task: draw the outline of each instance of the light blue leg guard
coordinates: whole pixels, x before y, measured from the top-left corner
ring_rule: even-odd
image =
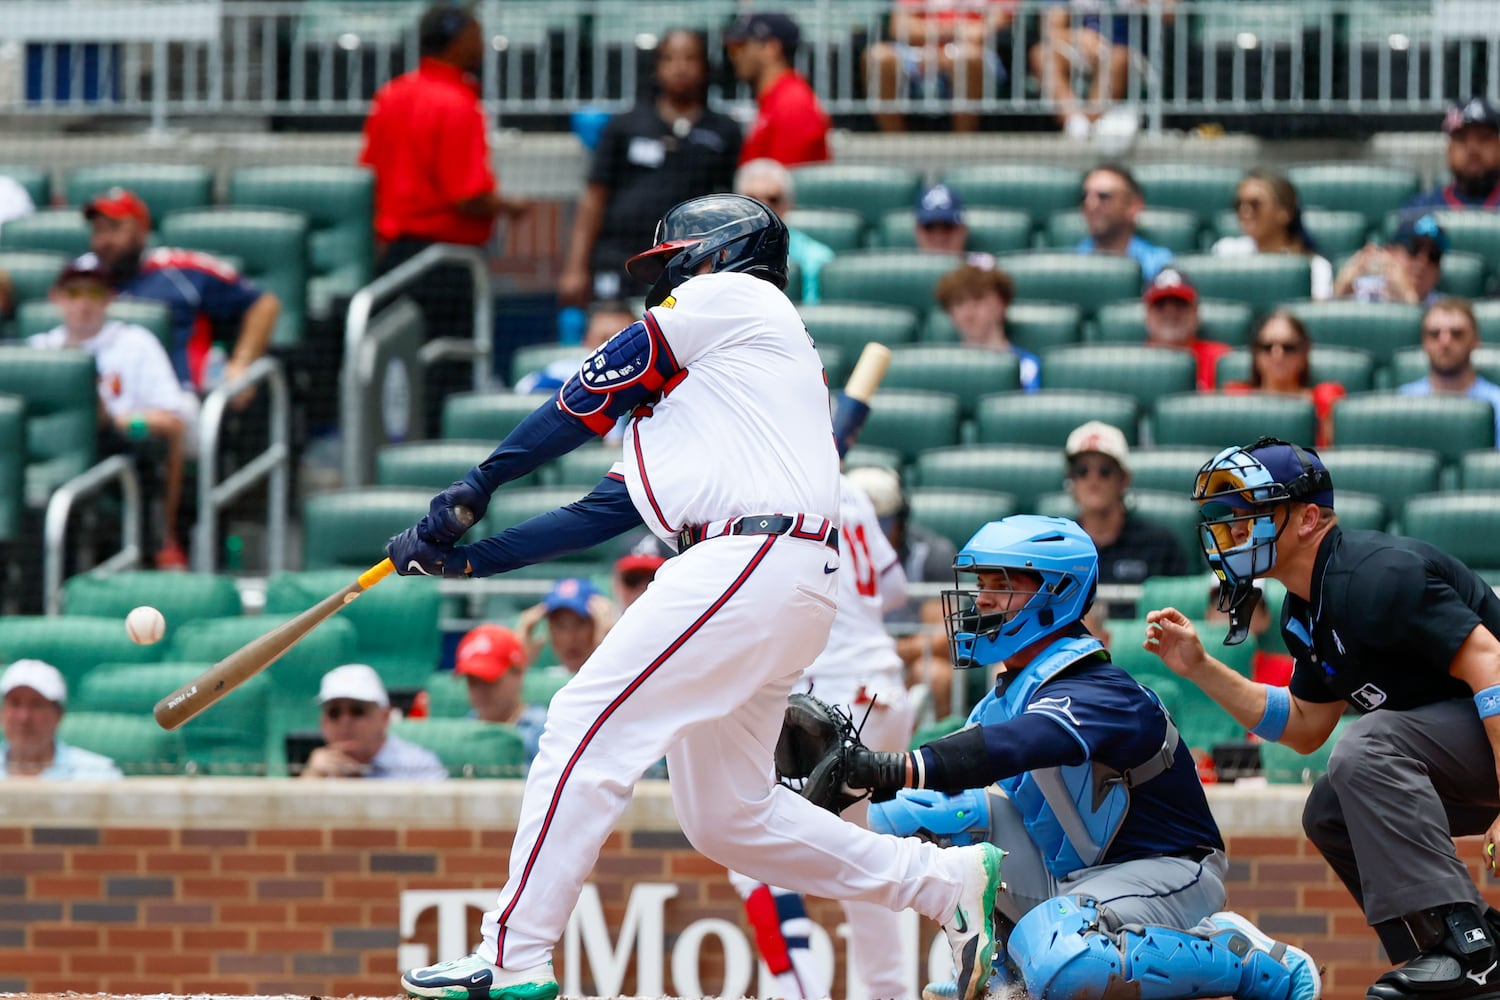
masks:
[[[1194,998],[1231,996],[1244,1000],[1288,1000],[1292,991],[1291,971],[1234,928],[1222,928],[1207,936],[1177,929],[1128,925],[1115,929],[1102,926],[1096,902],[1085,897],[1058,896],[1031,910],[1017,924],[1009,938],[1009,954],[1020,970],[1032,1000],[1190,1000]]]

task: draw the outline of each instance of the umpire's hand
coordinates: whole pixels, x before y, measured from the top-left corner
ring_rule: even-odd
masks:
[[[1157,655],[1169,669],[1180,676],[1191,679],[1205,667],[1209,658],[1191,621],[1177,609],[1169,607],[1149,612],[1146,617],[1147,625],[1143,645],[1144,649]]]

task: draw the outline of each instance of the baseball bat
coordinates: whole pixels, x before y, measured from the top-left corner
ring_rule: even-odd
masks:
[[[324,621],[393,572],[394,566],[389,558],[385,558],[358,576],[354,581],[220,660],[213,666],[159,701],[153,711],[156,722],[164,729],[175,730],[219,701],[246,681],[271,665]],[[467,508],[454,507],[455,517],[468,529],[476,520]]]
[[[834,432],[841,458],[854,443],[870,412],[870,404],[890,364],[892,351],[883,344],[871,342],[866,344],[838,399],[833,420]]]

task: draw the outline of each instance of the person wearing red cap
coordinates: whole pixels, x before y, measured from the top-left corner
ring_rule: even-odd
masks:
[[[454,674],[465,679],[473,716],[482,721],[511,725],[519,730],[523,738],[528,766],[535,757],[546,720],[546,706],[525,703],[522,687],[529,660],[522,640],[511,629],[495,624],[482,624],[467,633],[460,642],[456,652]]]
[[[657,571],[667,560],[654,552],[633,552],[618,559],[614,565],[612,581],[617,602],[622,611],[641,596],[654,578]]]
[[[1184,273],[1172,268],[1166,268],[1159,272],[1143,294],[1146,316],[1147,346],[1192,351],[1197,362],[1197,389],[1208,393],[1215,389],[1217,364],[1220,358],[1231,350],[1228,345],[1199,338],[1198,293]]]
[[[90,227],[90,253],[78,261],[83,268],[102,268],[115,291],[123,297],[158,301],[167,306],[171,319],[171,360],[180,383],[205,393],[221,382],[233,379],[266,352],[281,309],[278,297],[246,280],[229,264],[202,252],[166,247],[146,248],[152,220],[146,204],[133,192],[116,186],[90,199],[83,210]],[[215,343],[215,328],[238,327],[235,343],[227,353]],[[248,393],[235,400],[239,406],[249,403]]]
[[[724,32],[726,50],[737,77],[753,85],[759,109],[740,151],[739,164],[768,157],[788,166],[831,160],[827,139],[831,121],[806,79],[792,67],[801,34],[796,22],[785,13],[762,11],[740,15]]]

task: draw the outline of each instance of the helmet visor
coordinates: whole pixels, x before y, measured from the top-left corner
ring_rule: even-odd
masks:
[[[654,285],[661,277],[670,261],[679,254],[692,248],[702,241],[694,239],[683,239],[663,242],[656,246],[632,257],[625,263],[625,269],[632,279],[644,285]]]

